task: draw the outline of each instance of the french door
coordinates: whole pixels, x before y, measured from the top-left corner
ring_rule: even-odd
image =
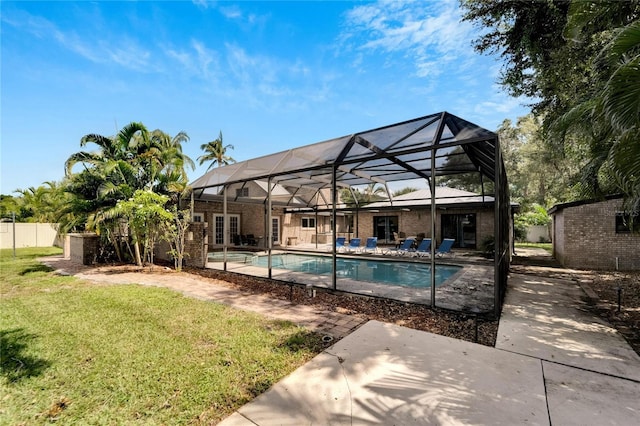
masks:
[[[224,215],[220,214],[213,214],[214,232],[214,244],[221,245],[224,243],[224,235],[225,231],[224,226]],[[229,214],[227,215],[229,222],[229,243],[233,244],[234,240],[234,236],[240,235],[240,215],[234,214]]]
[[[278,217],[272,217],[272,240],[274,245],[280,244],[280,218]]]

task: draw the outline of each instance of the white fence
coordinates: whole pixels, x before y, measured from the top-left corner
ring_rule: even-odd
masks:
[[[527,228],[527,234],[526,241],[534,243],[543,242],[550,242],[549,230],[548,226],[532,225]]]
[[[62,240],[59,236],[53,224],[47,223],[24,223],[0,222],[0,248],[7,249],[14,247],[14,224],[15,226],[15,248],[30,247],[41,247],[62,246]]]

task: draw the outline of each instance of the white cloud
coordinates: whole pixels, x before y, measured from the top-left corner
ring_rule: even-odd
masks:
[[[220,6],[219,10],[223,16],[224,16],[228,19],[241,19],[243,15],[241,9],[236,5],[233,5],[229,6]]]
[[[128,69],[137,71],[148,72],[151,55],[150,51],[144,48],[135,40],[125,37],[113,40],[98,39],[81,35],[74,31],[66,31],[60,28],[50,21],[44,18],[24,13],[22,24],[26,31],[39,38],[55,40],[62,47],[94,63],[103,64],[113,63]]]
[[[199,7],[203,9],[207,9],[212,2],[210,2],[206,0],[192,0],[192,3]]]
[[[239,26],[245,30],[253,30],[255,26],[262,27],[266,24],[270,17],[270,14],[260,15],[250,13],[246,14],[239,5],[225,5],[218,8],[219,12],[228,20],[236,22]]]
[[[459,62],[467,67],[476,55],[471,45],[475,33],[471,24],[461,21],[460,11],[457,2],[449,0],[440,2],[388,2],[384,1],[355,7],[346,14],[345,30],[339,38],[342,42],[342,48],[348,50],[380,52],[390,55],[400,55],[413,61],[416,76],[423,77],[438,75],[443,71],[444,66]]]

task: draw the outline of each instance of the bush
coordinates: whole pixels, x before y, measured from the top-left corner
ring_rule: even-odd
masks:
[[[493,258],[495,254],[495,240],[494,236],[487,236],[482,240],[481,245],[480,245],[483,256],[487,257],[488,258]]]
[[[528,226],[522,223],[520,223],[516,220],[514,224],[515,237],[515,241],[522,242],[526,241],[527,234],[527,230]]]
[[[545,208],[537,204],[533,204],[530,210],[520,213],[515,216],[514,226],[515,234],[515,240],[521,242],[526,241],[527,233],[527,229],[531,226],[547,226],[551,222],[551,218],[547,213]]]

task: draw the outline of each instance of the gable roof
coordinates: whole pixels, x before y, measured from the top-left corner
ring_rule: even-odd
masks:
[[[436,205],[455,205],[471,203],[493,203],[495,197],[484,195],[479,195],[475,193],[454,188],[446,187],[435,187]],[[430,205],[431,201],[431,193],[430,189],[421,189],[416,191],[394,197],[393,200],[370,203],[365,206],[367,208],[398,207],[404,207],[426,205]]]

